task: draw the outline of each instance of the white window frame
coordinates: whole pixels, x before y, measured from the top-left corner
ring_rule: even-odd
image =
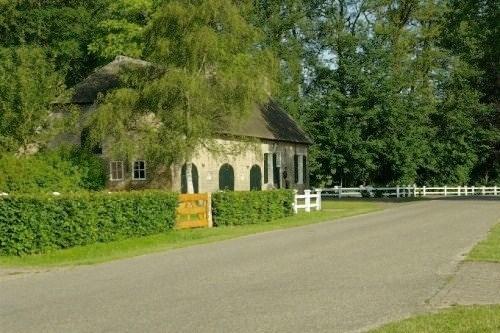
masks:
[[[115,161],[110,161],[110,173],[109,177],[110,181],[123,181],[124,179],[125,172],[124,171],[124,162],[121,160],[113,160]],[[116,169],[113,167],[118,167],[118,165],[121,165],[121,178],[114,178],[113,170],[114,172],[114,170],[118,171],[120,169]]]
[[[134,160],[132,164],[132,179],[138,181],[142,181],[147,180],[147,172],[146,161],[144,160]],[[136,178],[135,175],[136,167],[135,169],[136,163],[138,163],[142,162],[144,166],[143,168],[138,168],[139,173],[142,171],[144,171],[144,178]]]

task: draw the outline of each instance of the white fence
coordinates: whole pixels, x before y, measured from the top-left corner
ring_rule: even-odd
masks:
[[[480,186],[482,187],[470,186],[459,186],[451,187],[447,186],[439,187],[419,187],[415,185],[410,185],[406,186],[386,187],[366,187],[362,186],[355,188],[350,188],[338,187],[322,189],[323,197],[330,197],[344,198],[355,197],[394,197],[398,198],[407,197],[424,197],[428,196],[437,197],[442,196],[446,197],[451,196],[500,196],[500,187],[496,186],[490,187]]]
[[[297,191],[295,191],[295,194],[294,204],[293,208],[296,215],[300,209],[305,209],[305,212],[311,212],[311,209],[315,208],[317,212],[322,209],[321,201],[322,199],[322,190],[316,190],[314,195],[311,190],[305,190],[303,195],[299,195]]]

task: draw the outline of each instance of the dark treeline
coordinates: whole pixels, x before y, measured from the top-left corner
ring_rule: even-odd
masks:
[[[499,56],[498,25],[500,12],[497,0],[203,0],[219,10],[224,1],[238,5],[242,16],[261,33],[258,47],[271,51],[280,62],[280,77],[276,98],[300,121],[315,143],[311,150],[310,166],[312,182],[319,185],[402,184],[486,184],[500,181],[499,151],[500,147]],[[15,151],[31,142],[46,122],[50,101],[98,67],[119,55],[148,58],[146,31],[151,35],[155,14],[164,3],[177,0],[82,0],[12,1],[0,0],[0,151]]]

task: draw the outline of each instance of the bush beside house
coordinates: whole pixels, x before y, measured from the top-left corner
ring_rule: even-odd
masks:
[[[272,191],[232,192],[220,192],[212,194],[212,208],[214,225],[218,226],[237,225],[263,223],[289,216],[293,214],[294,192],[290,190],[276,190]]]
[[[0,255],[19,255],[43,253],[53,249],[61,249],[101,242],[106,242],[138,236],[143,236],[161,233],[174,228],[178,195],[174,193],[147,191],[145,192],[117,193],[110,194],[104,193],[89,193],[69,194],[61,196],[45,195],[12,195],[0,199]]]
[[[0,192],[15,193],[39,193],[62,192],[73,192],[85,190],[96,191],[104,188],[106,181],[106,175],[102,160],[94,155],[82,149],[62,148],[56,151],[46,152],[31,156],[26,156],[18,157],[11,154],[6,154],[0,157]]]

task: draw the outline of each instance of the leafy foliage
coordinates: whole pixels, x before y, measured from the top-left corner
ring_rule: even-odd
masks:
[[[294,193],[290,190],[276,190],[272,191],[230,192],[220,192],[212,194],[212,205],[214,224],[218,226],[227,225],[237,225],[263,223],[292,215],[293,211]]]
[[[139,193],[117,193],[113,194],[99,193],[91,194],[87,193],[71,194],[58,197],[47,195],[18,195],[0,198],[0,255],[20,255],[42,253],[55,249],[61,249],[101,242],[108,242],[136,236],[143,236],[161,233],[174,228],[177,203],[177,195],[173,193],[155,192],[143,192]]]
[[[98,142],[112,137],[111,148],[115,154],[123,156],[141,154],[154,163],[166,165],[176,162],[190,161],[193,154],[201,147],[216,145],[211,140],[215,135],[239,124],[243,118],[261,102],[266,99],[273,80],[273,59],[269,52],[262,50],[258,44],[260,37],[258,31],[245,20],[236,5],[230,0],[190,1],[164,1],[154,14],[145,32],[145,49],[144,54],[151,64],[137,73],[129,73],[126,79],[127,87],[115,91],[106,97],[93,119],[93,136]]]
[[[18,48],[0,48],[0,152],[16,151],[20,148],[27,149],[29,144],[42,143],[55,122],[49,122],[50,104],[63,89],[62,78],[54,72],[53,64],[47,59],[43,50],[39,48],[22,47]]]
[[[86,152],[75,149],[69,149],[65,148],[57,151],[47,152],[33,156],[15,156],[11,154],[3,155],[0,159],[0,192],[15,193],[39,193],[60,192],[64,193],[85,190],[100,190],[104,187],[106,180],[104,168],[100,159]]]

